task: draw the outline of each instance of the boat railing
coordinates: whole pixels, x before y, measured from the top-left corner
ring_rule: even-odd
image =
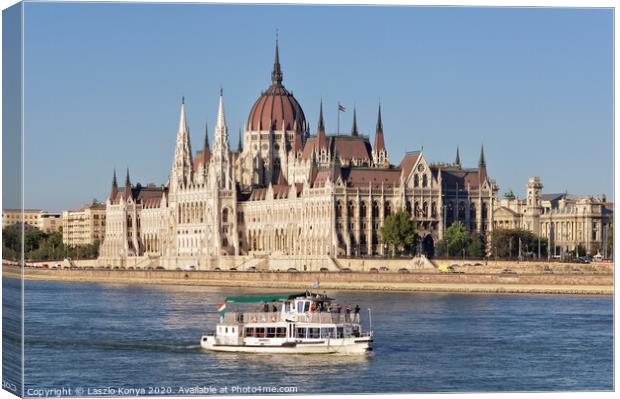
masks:
[[[233,312],[226,312],[223,321],[226,324],[266,323],[275,323],[285,321],[326,324],[331,323],[339,324],[342,323],[360,323],[359,314],[352,313],[350,314],[345,313],[313,312],[282,317],[281,312],[253,312],[249,313]]]
[[[234,312],[230,312],[224,314],[224,323],[229,324],[234,324],[239,323],[243,324],[248,323],[273,323],[281,321],[281,316],[280,312],[254,312],[248,313]]]

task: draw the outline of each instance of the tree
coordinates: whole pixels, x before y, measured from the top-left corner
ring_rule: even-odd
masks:
[[[458,256],[462,254],[464,249],[469,245],[470,241],[470,235],[465,226],[462,222],[458,221],[452,223],[445,233],[445,238],[447,243],[448,253],[454,256]]]
[[[519,254],[519,242],[521,246],[521,257],[533,257],[538,255],[538,245],[540,241],[540,250],[541,256],[547,252],[548,242],[546,238],[539,237],[529,230],[519,229],[495,229],[492,234],[491,241],[493,249],[493,255],[502,258],[516,258]]]
[[[393,255],[396,253],[400,253],[406,249],[411,249],[415,241],[417,226],[417,222],[411,218],[406,210],[402,210],[390,215],[386,218],[382,227],[381,228],[381,235],[383,242],[390,246]]]

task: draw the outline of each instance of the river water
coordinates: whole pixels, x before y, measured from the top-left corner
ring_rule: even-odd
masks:
[[[340,302],[373,309],[372,320],[375,333],[374,352],[365,356],[219,354],[203,351],[199,345],[200,336],[217,322],[216,306],[225,296],[267,292],[254,290],[206,287],[132,285],[27,281],[25,285],[25,395],[37,395],[39,389],[71,389],[71,394],[141,393],[168,393],[172,394],[203,393],[210,387],[224,393],[239,389],[257,393],[259,388],[295,390],[301,394],[324,393],[544,391],[557,390],[613,390],[613,298],[600,296],[480,295],[327,291]],[[3,279],[4,297],[19,294],[19,280]],[[9,327],[15,316],[15,309],[5,306],[3,320]],[[12,345],[5,333],[2,339],[10,353]],[[18,380],[5,365],[5,378]],[[4,359],[17,359],[9,353]]]

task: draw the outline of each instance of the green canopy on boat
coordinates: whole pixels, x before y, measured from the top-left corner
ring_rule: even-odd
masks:
[[[253,296],[233,297],[229,297],[225,298],[225,302],[230,303],[245,303],[268,302],[279,302],[288,300],[297,297],[302,296],[306,296],[306,292],[298,292],[296,293],[275,294],[267,295]]]

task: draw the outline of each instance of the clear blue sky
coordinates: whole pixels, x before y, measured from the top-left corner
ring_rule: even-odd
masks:
[[[510,188],[522,196],[528,176],[540,175],[546,191],[613,196],[612,101],[612,10],[604,9],[361,7],[96,4],[28,3],[25,16],[26,206],[57,210],[76,207],[95,198],[106,199],[114,166],[122,183],[128,165],[134,182],[162,184],[170,174],[181,95],[185,95],[193,149],[203,140],[205,122],[214,127],[219,88],[222,84],[232,147],[236,148],[238,129],[243,126],[253,102],[270,83],[276,27],[279,31],[284,83],[300,102],[314,133],[321,96],[325,104],[327,130],[336,131],[336,102],[357,107],[360,131],[373,137],[378,101],[382,101],[386,142],[392,163],[398,164],[406,151],[421,149],[429,161],[452,161],[458,144],[464,166],[477,166],[480,144],[484,143],[489,173],[500,185],[500,196]],[[349,132],[352,112],[341,115],[341,130]]]

